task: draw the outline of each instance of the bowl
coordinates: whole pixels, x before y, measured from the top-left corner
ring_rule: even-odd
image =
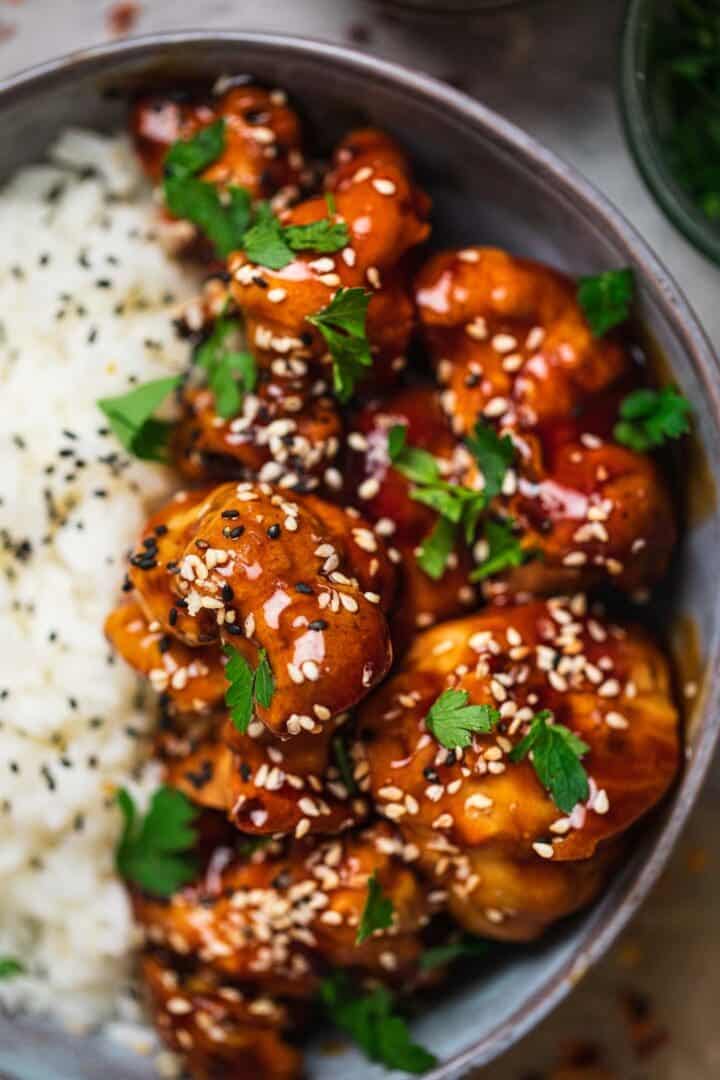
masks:
[[[527,135],[472,99],[425,75],[329,44],[271,34],[182,32],[118,42],[65,57],[16,76],[0,87],[2,175],[41,156],[57,129],[75,122],[107,129],[125,122],[124,93],[150,82],[213,78],[222,72],[248,72],[288,88],[305,113],[311,130],[327,145],[350,124],[369,119],[398,135],[414,157],[420,178],[435,198],[435,239],[443,244],[478,242],[503,245],[577,274],[630,265],[639,281],[639,316],[670,374],[694,405],[697,446],[689,446],[683,460],[683,492],[688,508],[688,527],[668,593],[679,660],[688,659],[688,626],[699,642],[699,692],[688,720],[686,769],[660,811],[644,824],[623,867],[594,907],[559,926],[536,946],[511,950],[501,963],[481,964],[462,986],[447,987],[431,1009],[419,1015],[414,1031],[439,1059],[428,1080],[452,1080],[473,1065],[486,1064],[525,1034],[558,1002],[605,951],[636,910],[662,870],[701,786],[720,727],[720,611],[713,588],[720,575],[720,512],[712,493],[720,475],[720,395],[717,360],[686,300],[641,236],[587,181]],[[153,1076],[150,1062],[96,1036],[79,1040],[36,1018],[0,1018],[0,1074],[20,1080],[142,1080]],[[341,1058],[311,1046],[307,1071],[316,1080],[342,1075],[347,1080],[384,1075],[352,1049]]]
[[[620,97],[626,134],[638,168],[650,190],[668,217],[693,245],[720,265],[720,221],[712,222],[679,182],[670,164],[664,143],[670,120],[663,88],[662,72],[655,60],[655,35],[660,22],[672,8],[675,0],[631,0],[627,12],[622,41],[620,80]],[[720,107],[716,107],[718,121],[720,125]]]

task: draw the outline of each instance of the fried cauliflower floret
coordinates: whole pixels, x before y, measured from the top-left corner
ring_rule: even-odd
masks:
[[[593,337],[576,298],[576,287],[570,279],[548,267],[489,248],[471,247],[437,254],[426,263],[415,281],[415,295],[422,327],[441,383],[447,388],[445,401],[457,434],[469,434],[478,416],[486,415],[524,429],[555,418],[565,418],[589,396],[606,389],[628,371],[629,361],[620,344],[610,339]]]
[[[148,995],[154,1023],[167,1046],[181,1056],[193,1080],[246,1080],[253,1076],[266,1076],[276,1080],[299,1080],[302,1073],[300,1052],[284,1041],[283,1034],[295,1026],[293,1009],[256,989],[239,986],[222,977],[207,965],[187,965],[182,959],[160,950],[150,950],[142,957],[140,965],[141,977]]]
[[[249,344],[261,356],[266,349],[290,349],[297,357],[323,358],[328,349],[319,331],[306,320],[328,305],[339,288],[362,287],[372,294],[367,313],[367,336],[375,361],[371,379],[386,379],[404,366],[404,354],[415,322],[409,277],[402,256],[428,237],[427,198],[413,185],[407,161],[391,139],[378,131],[352,133],[336,151],[337,168],[327,177],[327,192],[333,196],[334,209],[331,213],[324,195],[315,196],[281,213],[282,225],[305,225],[331,217],[348,225],[350,241],[339,253],[298,252],[288,265],[276,271],[252,263],[244,252],[233,253],[227,265],[232,276],[232,295],[246,318]]]
[[[134,901],[135,913],[152,944],[170,948],[182,956],[192,956],[226,976],[288,997],[313,997],[322,974],[337,967],[375,975],[402,983],[417,977],[423,931],[437,907],[437,899],[417,877],[401,839],[390,825],[381,823],[355,833],[323,841],[294,841],[278,852],[278,844],[256,851],[250,858],[227,851],[210,856],[204,874],[163,903],[137,894]],[[391,927],[377,930],[359,945],[355,940],[368,896],[368,881],[372,875],[394,907]]]
[[[437,393],[429,386],[401,389],[390,396],[369,403],[350,420],[345,496],[356,503],[365,517],[374,523],[376,532],[386,541],[397,568],[399,580],[399,597],[391,622],[394,644],[399,653],[408,644],[417,630],[462,613],[476,602],[476,591],[468,580],[473,561],[465,545],[458,543],[441,578],[433,579],[418,563],[417,552],[437,524],[438,515],[427,506],[410,498],[411,482],[391,463],[388,452],[388,433],[396,424],[406,427],[408,443],[435,455],[448,481],[460,481],[467,468],[467,455],[457,458],[458,441],[452,433],[440,407]]]
[[[358,824],[368,817],[370,808],[367,800],[359,795],[354,786],[348,786],[339,769],[336,730],[345,717],[333,718],[318,735],[305,732],[284,741],[275,738],[256,723],[247,734],[239,733],[226,715],[219,714],[209,718],[175,717],[166,721],[157,741],[157,752],[165,768],[165,780],[199,805],[223,811],[234,825],[244,833],[259,836],[333,834]]]
[[[202,173],[203,180],[225,187],[231,185],[245,188],[253,197],[268,198],[287,186],[296,194],[303,181],[305,168],[301,145],[301,132],[298,117],[288,105],[284,92],[249,84],[230,88],[227,92],[197,100],[188,95],[176,96],[160,94],[141,98],[134,107],[131,119],[131,128],[138,154],[145,170],[154,181],[161,181],[166,154],[174,142],[189,139],[222,117],[225,122],[225,146],[223,154]]]
[[[282,739],[306,731],[320,731],[325,723],[352,706],[383,678],[393,659],[384,611],[393,595],[395,573],[381,550],[367,551],[367,538],[373,535],[360,517],[307,495],[291,502],[284,492],[264,484],[241,483],[179,495],[149,520],[136,554],[131,559],[129,577],[147,619],[192,648],[215,643],[238,646],[265,651],[275,684],[269,706],[256,702],[256,717]]]
[[[488,611],[439,626],[418,636],[396,674],[360,708],[356,768],[377,806],[420,851],[419,865],[447,887],[450,912],[472,932],[513,940],[532,939],[554,920],[580,907],[600,888],[619,837],[663,796],[677,771],[679,756],[678,715],[672,700],[668,664],[657,647],[641,629],[619,627],[587,614],[583,596]],[[529,728],[535,714],[546,709],[590,748],[582,762],[588,776],[589,798],[568,814],[560,811],[539,780],[530,759],[511,761],[511,752]],[[434,736],[425,721],[433,704],[448,688],[467,692],[467,703],[492,705],[501,717],[490,734],[474,733],[470,747],[449,749]]]
[[[307,377],[279,379],[263,369],[256,392],[244,394],[240,414],[229,419],[218,415],[213,394],[208,388],[189,388],[182,393],[182,415],[174,430],[172,446],[173,459],[183,476],[190,480],[210,482],[232,479],[258,479],[278,484],[286,491],[299,493],[311,491],[337,483],[333,469],[342,433],[342,423],[335,400],[327,394],[323,384],[310,386]],[[277,362],[285,367],[288,362],[280,358]]]

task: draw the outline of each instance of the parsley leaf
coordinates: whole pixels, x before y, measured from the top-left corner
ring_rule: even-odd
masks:
[[[286,241],[283,228],[267,202],[260,202],[256,208],[255,220],[244,236],[243,247],[249,260],[267,268],[275,270],[282,269],[293,260],[293,251]]]
[[[150,381],[140,385],[123,395],[98,400],[97,405],[107,418],[114,433],[124,447],[139,459],[163,462],[167,461],[167,445],[171,424],[154,418],[152,414],[173,389],[178,387],[181,381],[180,375]]]
[[[662,445],[666,440],[679,438],[689,431],[688,414],[692,409],[687,399],[671,387],[664,387],[660,390],[638,389],[627,395],[619,407],[620,419],[615,426],[613,434],[617,441],[638,452],[644,452]]]
[[[362,944],[377,930],[387,929],[392,925],[394,908],[391,899],[384,894],[375,872],[368,879],[368,893],[365,905],[361,917],[356,938],[356,944]]]
[[[430,533],[421,543],[417,557],[417,561],[423,571],[433,580],[438,580],[443,577],[446,567],[448,558],[454,547],[456,539],[456,527],[453,522],[444,517],[440,517]]]
[[[406,441],[407,435],[407,428],[403,425],[395,425],[388,431],[388,454],[392,463],[407,479],[420,484],[430,484],[440,481],[440,472],[438,462],[432,454],[425,450],[408,445]]]
[[[214,395],[216,410],[220,416],[227,419],[237,415],[241,407],[243,395],[234,374],[239,372],[244,391],[251,392],[255,387],[257,380],[257,368],[253,355],[246,351],[227,351],[224,344],[233,327],[233,321],[221,315],[216,321],[211,335],[198,347],[195,358],[197,363],[207,371],[208,383]]]
[[[209,238],[220,255],[225,258],[234,250],[240,248],[250,221],[250,196],[246,190],[232,185],[224,192],[220,192],[215,185],[199,179],[197,175],[221,155],[225,145],[225,126],[222,118],[198,132],[190,139],[174,143],[165,158],[163,187],[166,204],[174,216],[191,221]]]
[[[167,152],[164,162],[164,175],[182,178],[193,176],[204,170],[222,154],[225,146],[225,119],[221,117],[199,131],[189,139],[176,141]]]
[[[18,960],[13,957],[0,955],[0,979],[10,978],[25,973],[25,968]]]
[[[634,279],[632,270],[628,269],[606,271],[597,275],[580,278],[577,293],[577,298],[594,337],[601,337],[612,328],[628,319],[634,292]]]
[[[358,792],[358,788],[354,778],[352,763],[342,734],[336,734],[332,739],[332,748],[333,754],[342,782],[350,795],[356,795]]]
[[[403,1018],[393,1012],[394,997],[386,988],[380,987],[367,994],[356,993],[345,972],[337,972],[323,980],[320,986],[320,996],[329,1016],[336,1026],[349,1035],[366,1054],[371,1061],[379,1062],[390,1068],[417,1074],[425,1072],[436,1063],[436,1058],[422,1047],[413,1043],[406,1023]]]
[[[485,480],[483,493],[487,502],[501,493],[505,475],[514,458],[515,450],[512,438],[508,435],[499,437],[493,429],[481,421],[477,421],[471,435],[466,438],[465,443],[475,458]]]
[[[432,705],[426,717],[426,726],[440,744],[449,749],[468,747],[471,743],[473,732],[489,733],[500,718],[499,712],[492,705],[468,705],[468,692],[463,690],[449,689],[443,692]]]
[[[540,781],[549,792],[556,805],[565,813],[571,813],[577,803],[586,801],[589,796],[588,778],[580,760],[589,750],[589,746],[564,725],[547,723],[553,718],[550,710],[543,710],[534,717],[528,734],[514,747],[509,756],[512,761],[520,761],[532,751],[532,763]]]
[[[264,649],[260,649],[258,664],[254,671],[243,655],[230,645],[223,645],[223,651],[228,658],[228,662],[225,667],[225,677],[230,685],[225,695],[225,702],[230,711],[233,724],[241,734],[246,734],[252,718],[254,702],[257,702],[265,708],[269,707],[274,693],[274,678]]]
[[[484,536],[488,546],[488,556],[470,573],[470,581],[475,582],[483,580],[506,569],[520,566],[530,557],[530,553],[522,548],[518,539],[513,535],[512,528],[513,523],[511,518],[504,521],[495,521],[491,519],[485,523]]]
[[[190,853],[196,842],[197,834],[191,824],[198,811],[179,790],[163,786],[153,794],[148,812],[143,820],[138,820],[132,797],[124,788],[117,792],[116,799],[124,818],[124,828],[116,853],[116,865],[120,875],[136,884],[152,896],[167,897],[194,878],[196,868],[194,858]]]
[[[350,239],[347,225],[343,222],[334,223],[327,217],[316,222],[295,226],[287,226],[283,229],[284,237],[289,247],[294,251],[312,250],[321,253],[334,253],[346,246]]]
[[[314,315],[308,317],[308,321],[319,329],[325,340],[333,360],[334,390],[340,401],[346,403],[352,396],[356,384],[364,373],[364,369],[372,366],[372,358],[366,334],[366,318],[370,296],[360,287],[338,289],[330,303]]]
[[[464,934],[459,940],[427,949],[420,958],[420,967],[422,971],[428,971],[440,966],[450,963],[458,958],[472,956],[485,956],[489,951],[489,943],[482,939],[474,937],[469,934]]]

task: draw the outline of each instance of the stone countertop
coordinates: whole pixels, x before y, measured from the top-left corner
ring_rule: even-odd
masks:
[[[634,167],[623,136],[615,89],[624,0],[538,0],[492,14],[431,20],[390,15],[390,5],[362,0],[146,0],[136,4],[101,0],[0,0],[0,75],[118,35],[188,27],[280,30],[345,43],[424,70],[459,86],[516,122],[572,163],[614,201],[659,254],[695,307],[712,341],[720,345],[720,271],[688,245],[655,205]],[[712,776],[666,875],[615,949],[538,1029],[498,1062],[476,1074],[475,1080],[715,1080],[720,1074],[720,1029],[716,1021],[716,994],[720,995],[720,936],[715,929],[720,870],[716,844],[706,841],[720,811],[720,783]]]

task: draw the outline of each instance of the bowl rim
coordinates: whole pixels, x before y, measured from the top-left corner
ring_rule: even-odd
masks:
[[[715,433],[720,435],[720,362],[683,292],[634,227],[585,176],[510,121],[468,95],[423,72],[315,38],[260,31],[210,31],[189,29],[140,35],[87,48],[34,65],[0,81],[0,111],[32,97],[36,91],[59,87],[76,72],[109,74],[114,61],[151,60],[156,53],[184,55],[189,46],[251,48],[276,55],[280,51],[304,59],[321,59],[326,66],[342,68],[440,107],[503,152],[518,156],[547,182],[556,185],[583,215],[599,224],[634,267],[683,346],[705,394]],[[686,748],[686,767],[665,804],[665,817],[653,847],[644,858],[630,859],[616,876],[604,898],[585,913],[581,940],[573,947],[559,969],[542,988],[520,999],[510,1016],[496,1028],[426,1073],[426,1080],[453,1080],[472,1066],[486,1064],[526,1034],[550,1012],[612,944],[651,889],[664,868],[699,793],[720,734],[720,621],[706,647],[707,663],[702,711],[694,746]]]
[[[647,187],[669,220],[693,246],[716,264],[720,266],[720,232],[706,219],[704,224],[702,213],[678,183],[661,152],[657,137],[650,120],[646,100],[647,89],[646,64],[652,21],[658,13],[652,9],[654,0],[630,0],[623,24],[619,64],[619,92],[620,110],[627,141],[637,168]]]

